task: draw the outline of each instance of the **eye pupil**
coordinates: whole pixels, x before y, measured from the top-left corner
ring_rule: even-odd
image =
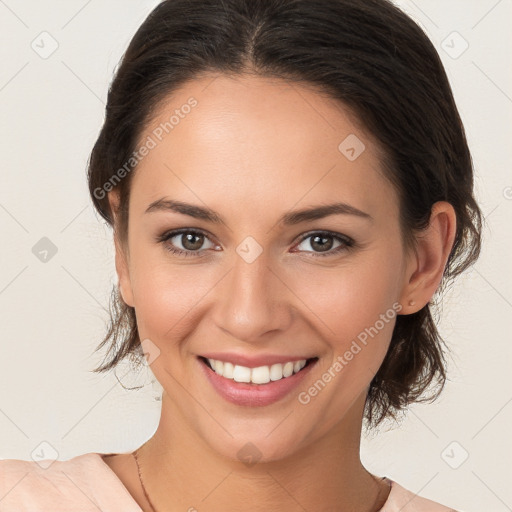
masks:
[[[203,244],[204,235],[189,233],[183,235],[183,246],[186,250],[190,250],[193,251],[199,249]],[[192,242],[190,246],[189,244],[193,238],[199,239],[194,243]]]
[[[327,237],[325,236],[317,235],[312,237],[311,245],[314,249],[318,249],[319,248],[321,252],[323,251],[327,251],[331,249],[333,244],[333,238],[328,236]],[[318,244],[318,240],[322,240],[322,244]],[[326,241],[330,241],[330,243],[326,243]],[[317,247],[314,246],[317,245]]]

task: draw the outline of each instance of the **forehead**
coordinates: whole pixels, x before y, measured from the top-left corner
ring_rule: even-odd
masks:
[[[378,193],[388,197],[394,190],[381,173],[377,146],[352,115],[341,103],[311,87],[276,79],[252,76],[230,77],[223,75],[205,75],[186,84],[167,98],[158,108],[139,140],[139,147],[145,144],[152,147],[138,164],[132,183],[133,207],[140,210],[153,201],[165,195],[194,202],[202,201],[214,208],[240,215],[240,204],[251,213],[251,204],[260,211],[326,202],[333,199],[350,201],[355,207],[366,210],[378,207]]]

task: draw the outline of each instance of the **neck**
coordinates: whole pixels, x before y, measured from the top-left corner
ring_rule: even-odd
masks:
[[[364,397],[358,400],[342,420],[321,438],[315,440],[288,456],[275,460],[253,464],[226,458],[211,449],[197,432],[190,428],[173,405],[165,391],[162,400],[162,411],[159,425],[153,437],[137,451],[146,491],[157,512],[167,510],[236,511],[249,508],[255,512],[273,510],[301,511],[318,509],[318,504],[322,502],[322,509],[343,512],[377,511],[386,499],[384,482],[379,484],[361,464],[359,453]]]

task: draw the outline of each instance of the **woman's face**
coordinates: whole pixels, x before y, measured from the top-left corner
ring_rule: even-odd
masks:
[[[235,78],[214,75],[195,80],[173,95],[140,138],[139,162],[131,186],[126,264],[118,251],[116,261],[124,300],[135,308],[140,336],[154,374],[164,388],[163,419],[185,428],[206,446],[230,458],[256,454],[262,461],[285,457],[344,427],[360,420],[366,392],[387,351],[405,285],[408,265],[401,240],[397,193],[381,174],[375,145],[336,102],[311,89],[287,82],[253,77]],[[233,364],[234,379],[217,375],[204,363],[204,357]],[[336,213],[311,215],[295,213],[340,203]],[[305,360],[309,363],[296,374],[279,379],[280,371],[291,372],[290,362]],[[170,208],[171,201],[191,205],[187,213]],[[249,376],[270,383],[243,383]],[[230,372],[230,365],[213,364],[223,371]]]

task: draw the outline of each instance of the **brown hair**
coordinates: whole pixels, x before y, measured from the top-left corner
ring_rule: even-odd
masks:
[[[433,203],[446,200],[455,208],[457,225],[455,239],[436,297],[452,279],[476,261],[480,253],[482,215],[473,195],[473,168],[464,130],[443,65],[433,45],[418,25],[388,0],[164,0],[152,11],[131,40],[109,89],[105,121],[90,156],[88,174],[90,194],[96,209],[125,241],[127,232],[129,195],[131,178],[136,167],[133,156],[144,128],[168,95],[202,73],[213,71],[231,75],[256,74],[314,86],[340,102],[351,111],[378,143],[383,152],[382,167],[399,194],[401,227],[407,247],[414,247],[415,234],[427,227]],[[441,392],[446,379],[445,345],[436,327],[431,311],[432,301],[416,313],[398,316],[387,355],[370,385],[364,416],[372,426],[416,401],[434,400]],[[105,360],[95,371],[102,372],[112,369],[127,356],[143,359],[134,310],[122,301],[118,288],[112,290],[110,326],[97,350],[109,344]],[[115,226],[106,193],[114,186],[120,193],[119,224]]]

